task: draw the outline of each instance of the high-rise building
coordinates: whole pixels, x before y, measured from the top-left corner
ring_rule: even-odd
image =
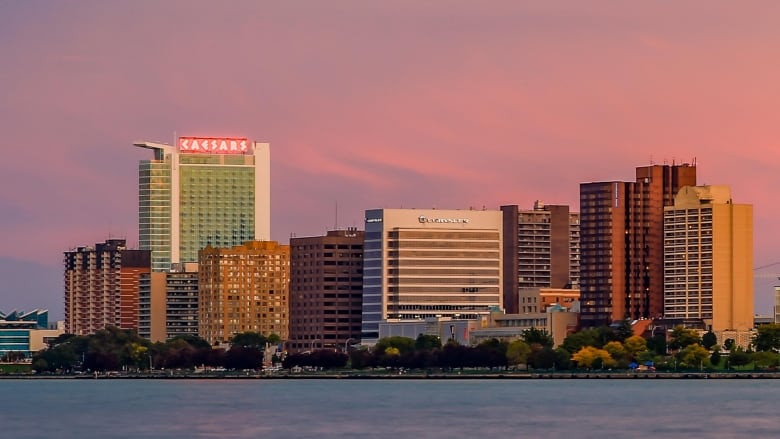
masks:
[[[378,209],[366,211],[365,225],[362,340],[365,345],[378,341],[380,323],[389,319],[402,320],[417,320],[432,317],[449,317],[459,319],[477,319],[502,306],[502,213],[497,211],[415,209]]]
[[[162,342],[178,336],[198,336],[198,272],[197,263],[181,263],[173,264],[169,272],[154,272],[141,275],[139,297],[139,320],[138,335],[154,342]]]
[[[363,250],[364,232],[354,229],[328,231],[325,236],[290,238],[291,263],[290,294],[290,334],[287,346],[290,351],[297,352],[319,348],[346,349],[348,345],[360,343],[362,314]]]
[[[246,138],[210,138],[180,137],[177,146],[147,142],[136,142],[135,146],[153,149],[154,159],[141,161],[139,167],[139,241],[141,249],[152,251],[152,271],[168,271],[172,263],[197,261],[198,251],[208,245],[216,247],[228,247],[252,240],[270,240],[270,149],[267,143],[250,143]]]
[[[257,332],[267,336],[274,334],[279,335],[283,341],[289,337],[289,307],[290,245],[281,245],[274,241],[250,241],[241,245],[228,248],[216,248],[209,246],[199,252],[199,335],[214,345],[229,342],[236,334],[247,332]]]
[[[519,289],[556,288],[577,288],[579,283],[579,213],[569,211],[569,205],[546,205],[537,200],[532,210],[520,210],[517,205],[502,206],[504,247],[503,264],[504,278],[503,282],[504,306],[507,314],[521,313],[519,302]]]
[[[122,329],[136,329],[138,321],[138,302],[139,280],[141,274],[150,272],[150,252],[143,250],[127,250],[125,239],[110,239],[103,243],[99,243],[92,247],[81,247],[64,253],[65,307],[65,332],[80,335],[91,334],[108,326],[115,326]]]
[[[753,214],[752,205],[732,203],[730,189],[726,186],[690,186],[681,188],[673,205],[664,209],[664,316],[668,318],[702,319],[713,332],[719,333],[726,330],[747,331],[753,328],[754,305],[753,276]]]
[[[660,317],[663,313],[663,207],[672,205],[676,194],[682,186],[696,186],[696,166],[691,164],[655,165],[636,168],[636,182],[607,181],[580,184],[580,265],[581,321],[584,326],[597,326],[628,318],[634,319]]]

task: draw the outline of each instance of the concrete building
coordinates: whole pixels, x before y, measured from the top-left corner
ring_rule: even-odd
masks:
[[[209,246],[199,252],[199,335],[214,345],[228,342],[237,334],[249,331],[266,335],[276,334],[286,341],[289,335],[289,303],[290,247],[273,241],[251,241],[229,248],[216,248]]]
[[[502,275],[502,212],[495,211],[416,209],[377,209],[366,211],[366,231],[365,235],[362,328],[362,343],[371,345],[379,339],[379,323],[387,319],[416,320],[434,317],[449,317],[455,319],[476,319],[489,313],[491,308],[503,306]]]
[[[654,165],[636,168],[636,180],[632,182],[617,181],[586,183],[580,184],[580,286],[582,302],[581,318],[583,326],[589,327],[598,326],[629,318],[633,320],[661,316],[664,310],[663,293],[663,225],[664,207],[673,205],[675,195],[683,186],[696,186],[696,166],[688,164]]]
[[[292,353],[319,348],[346,349],[347,345],[360,343],[362,315],[363,249],[364,231],[352,229],[328,231],[325,236],[290,238],[291,265],[290,270],[290,333],[287,347]]]
[[[108,326],[113,326],[123,329],[137,329],[139,279],[142,273],[149,273],[151,269],[150,252],[143,250],[128,250],[124,239],[110,239],[91,247],[81,247],[64,253],[64,278],[65,332],[80,335],[91,334]]]
[[[198,251],[208,245],[215,247],[228,247],[252,240],[270,240],[270,149],[267,143],[251,143],[246,138],[210,138],[180,137],[177,146],[148,142],[135,142],[135,146],[151,149],[154,153],[154,159],[141,161],[139,167],[139,241],[141,249],[152,251],[152,271],[168,271],[172,263],[197,262]]]
[[[502,206],[504,247],[503,246],[504,297],[503,302],[507,313],[520,313],[519,290],[545,288],[577,288],[579,283],[579,213],[569,211],[569,206],[561,205],[546,205],[537,200],[532,210],[520,210],[517,205]]]
[[[672,206],[664,208],[664,316],[668,318],[702,319],[713,332],[730,331],[745,331],[753,328],[754,295],[753,286],[753,214],[752,205],[734,204],[728,186],[691,186],[681,188]]]
[[[554,347],[561,345],[566,337],[575,332],[578,326],[579,313],[558,305],[545,308],[542,312],[517,314],[509,314],[501,312],[495,312],[483,318],[478,327],[470,332],[470,344],[478,344],[486,340],[495,339],[509,342],[522,338],[524,331],[534,328],[546,331],[553,339]]]
[[[545,312],[543,311],[551,306],[557,305],[572,311],[579,313],[580,299],[580,291],[575,289],[534,288],[526,288],[520,290],[520,309],[518,314]]]
[[[425,317],[427,318],[409,319],[404,320],[398,319],[391,319],[383,320],[379,325],[379,339],[388,337],[397,336],[415,339],[421,335],[430,335],[438,337],[443,346],[452,340],[462,345],[470,345],[470,333],[477,328],[479,323],[475,320],[454,319],[449,317]]]
[[[141,275],[140,280],[139,303],[139,318],[138,335],[154,342],[162,342],[178,336],[198,336],[198,270],[197,263],[173,264],[170,272],[154,272]]]

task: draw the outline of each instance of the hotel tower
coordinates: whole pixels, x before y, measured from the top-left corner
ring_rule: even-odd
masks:
[[[218,138],[180,137],[176,146],[149,142],[135,142],[135,146],[151,149],[154,154],[153,159],[141,161],[139,165],[139,245],[142,250],[152,250],[152,271],[168,271],[172,263],[197,262],[199,250],[209,245],[213,247],[231,247],[248,241],[270,239],[270,149],[268,143],[251,143],[247,138]]]

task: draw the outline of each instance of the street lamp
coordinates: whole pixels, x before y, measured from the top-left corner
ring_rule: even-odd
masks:
[[[314,348],[315,341],[316,342],[321,340],[319,339],[312,339],[310,343],[310,352],[313,352]]]
[[[350,338],[347,339],[344,344],[344,353],[348,353],[348,350],[349,342],[355,340],[355,339],[350,337]]]

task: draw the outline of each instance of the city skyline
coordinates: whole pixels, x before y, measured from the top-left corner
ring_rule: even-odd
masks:
[[[271,143],[271,239],[286,243],[290,236],[316,236],[335,226],[363,228],[363,210],[378,208],[498,209],[511,203],[530,209],[535,199],[579,209],[579,183],[631,179],[635,166],[696,161],[700,184],[729,184],[736,201],[755,205],[755,267],[779,262],[774,189],[780,181],[776,166],[780,151],[774,144],[779,65],[772,61],[780,47],[779,6],[769,2],[760,10],[740,5],[675,4],[673,17],[663,5],[637,5],[495,2],[490,7],[462,2],[367,4],[360,2],[296,5],[254,2],[211,5],[207,2],[133,2],[104,4],[84,1],[67,4],[16,2],[0,4],[0,55],[4,60],[0,123],[4,136],[2,152],[11,159],[0,162],[0,225],[3,231],[0,258],[0,309],[48,308],[53,320],[62,318],[62,257],[65,250],[115,237],[126,238],[131,248],[138,248],[137,163],[149,155],[130,146],[140,138],[172,144],[176,136],[238,136]],[[756,281],[756,310],[770,314],[774,278]]]

